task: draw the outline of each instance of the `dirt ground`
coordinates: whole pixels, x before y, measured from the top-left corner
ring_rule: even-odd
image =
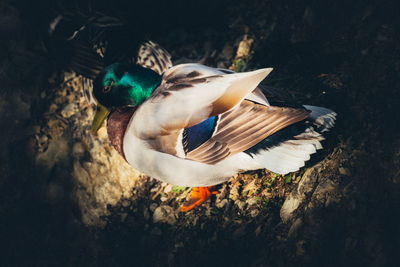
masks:
[[[344,1],[277,1],[208,1],[188,3],[184,1],[153,1],[139,4],[126,1],[102,1],[97,8],[124,17],[130,26],[112,37],[114,42],[130,46],[148,39],[158,42],[171,52],[175,64],[205,60],[206,65],[231,68],[240,71],[268,67],[275,68],[264,84],[283,88],[301,103],[329,107],[338,113],[336,125],[323,144],[324,150],[313,156],[306,166],[294,174],[279,176],[264,170],[237,175],[228,182],[219,186],[220,193],[201,207],[188,213],[179,213],[179,206],[185,201],[190,189],[167,185],[138,173],[125,164],[109,144],[105,132],[97,137],[89,135],[89,127],[94,108],[85,102],[81,89],[81,77],[70,72],[66,66],[65,43],[48,38],[48,23],[60,9],[62,1],[0,1],[0,214],[1,266],[311,266],[398,266],[400,242],[400,111],[400,27],[399,4],[389,0]],[[236,54],[241,44],[249,44],[249,50],[241,57]]]

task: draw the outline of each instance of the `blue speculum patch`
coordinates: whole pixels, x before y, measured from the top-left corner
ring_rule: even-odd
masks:
[[[198,147],[206,141],[211,137],[214,131],[218,119],[217,115],[213,117],[209,118],[198,124],[191,127],[185,129],[183,135],[183,141],[185,152],[187,153],[193,150]]]

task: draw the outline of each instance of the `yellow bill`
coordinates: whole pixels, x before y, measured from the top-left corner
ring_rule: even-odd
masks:
[[[110,112],[107,108],[100,104],[97,104],[97,108],[95,116],[93,120],[91,128],[91,132],[92,134],[96,134],[99,129],[104,121],[108,116],[110,113]]]

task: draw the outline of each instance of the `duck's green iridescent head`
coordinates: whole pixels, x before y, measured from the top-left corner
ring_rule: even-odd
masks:
[[[161,81],[161,76],[155,72],[142,66],[125,63],[115,63],[105,68],[98,76],[95,80],[94,83],[93,93],[98,102],[104,106],[110,109],[123,106],[137,106],[143,103],[151,94]]]
[[[119,107],[130,106],[138,106],[148,99],[152,93],[159,85],[161,81],[161,76],[152,70],[136,65],[125,63],[115,63],[105,68],[94,81],[93,90],[94,96],[98,102],[98,106],[96,115],[92,125],[92,132],[96,132],[112,110]]]

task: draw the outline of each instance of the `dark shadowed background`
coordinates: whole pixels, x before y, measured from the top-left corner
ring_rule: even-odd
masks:
[[[0,5],[0,256],[0,265],[7,266],[280,266],[399,266],[400,230],[400,111],[400,21],[398,1],[382,0],[330,1],[269,0],[137,1],[41,1],[1,0]],[[287,220],[282,220],[280,212],[284,201],[292,191],[298,189],[305,170],[298,172],[296,182],[283,177],[268,190],[283,191],[267,201],[250,206],[247,193],[234,200],[226,195],[228,205],[216,208],[215,198],[205,207],[186,215],[177,213],[172,223],[154,222],[150,205],[167,204],[176,210],[180,207],[177,201],[152,198],[152,188],[161,184],[146,177],[125,206],[124,201],[110,206],[100,225],[84,223],[76,192],[80,185],[72,176],[72,158],[59,161],[48,170],[38,163],[39,149],[35,139],[42,126],[51,127],[46,119],[52,102],[62,106],[63,96],[57,95],[74,49],[66,39],[94,9],[102,13],[120,18],[125,25],[109,32],[106,37],[116,51],[134,50],[144,40],[152,39],[170,51],[175,62],[197,62],[207,54],[206,65],[228,67],[235,62],[234,53],[245,34],[254,41],[245,70],[274,66],[274,71],[265,82],[269,85],[285,88],[302,103],[330,107],[338,113],[337,125],[326,143],[326,148],[306,166],[315,179],[298,210]],[[235,181],[226,184],[230,191],[238,182],[244,188],[256,174],[260,182],[255,191],[261,192],[270,180],[270,175],[260,171],[243,182]],[[64,24],[49,37],[49,24],[58,14],[76,14],[77,19]],[[77,124],[67,120],[65,132],[79,136]],[[322,201],[317,193],[326,192]]]

